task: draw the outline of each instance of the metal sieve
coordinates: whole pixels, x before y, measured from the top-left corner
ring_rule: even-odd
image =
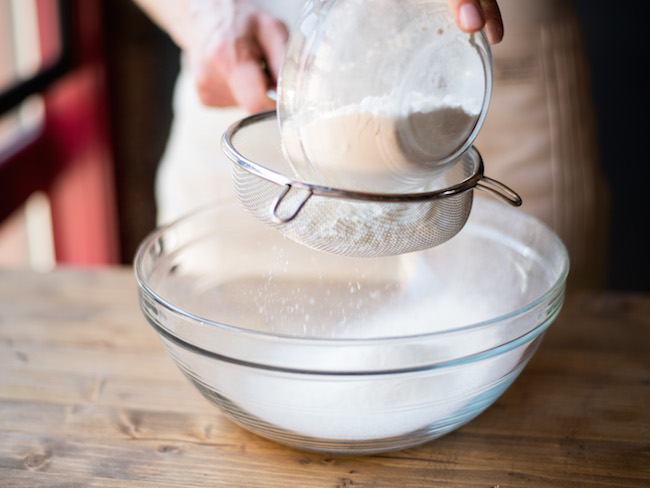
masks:
[[[499,182],[484,175],[483,161],[478,151],[472,146],[448,172],[434,181],[423,192],[406,194],[382,194],[351,191],[312,184],[290,178],[291,168],[282,151],[280,135],[275,111],[250,116],[232,125],[223,136],[223,150],[232,161],[234,188],[241,205],[249,212],[296,242],[318,250],[355,257],[377,257],[402,254],[433,247],[448,241],[463,228],[471,211],[474,187],[483,190],[514,206],[521,206],[521,198],[511,189]]]

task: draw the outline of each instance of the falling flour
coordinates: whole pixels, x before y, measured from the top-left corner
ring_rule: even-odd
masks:
[[[504,301],[504,290],[492,284],[500,272],[520,280],[511,252],[505,252],[501,243],[464,233],[454,245],[437,248],[434,260],[418,253],[378,260],[350,260],[326,254],[314,253],[272,233],[265,233],[262,240],[271,252],[248,253],[250,258],[231,269],[234,276],[223,276],[224,282],[197,293],[198,289],[176,282],[174,289],[183,291],[182,309],[198,317],[213,317],[223,324],[243,324],[255,334],[271,333],[280,338],[314,339],[344,341],[340,347],[309,348],[307,358],[304,351],[290,347],[281,353],[282,364],[303,365],[308,369],[316,363],[322,371],[362,371],[372,365],[383,371],[402,364],[404,372],[392,374],[325,374],[285,372],[228,362],[215,362],[213,358],[175,350],[174,355],[194,377],[199,378],[221,397],[229,399],[225,407],[258,427],[266,423],[303,436],[336,440],[369,440],[400,436],[435,426],[453,425],[450,419],[470,418],[515,378],[531,344],[526,342],[493,356],[480,353],[523,334],[499,323],[471,334],[448,334],[438,346],[421,335],[457,328],[505,313],[525,287],[517,281],[504,288],[513,290],[515,298]],[[422,337],[410,348],[389,345],[368,348],[365,340],[397,336]],[[426,361],[428,354],[466,360],[434,368],[408,371],[412,361]],[[497,245],[489,268],[474,276],[470,287],[466,280],[484,254],[474,252],[479,244],[484,247]],[[272,340],[268,348],[254,341],[246,347],[258,365],[278,351]],[[211,267],[209,253],[197,265],[203,274]],[[198,336],[192,342],[203,342]]]
[[[515,377],[528,343],[499,355],[438,368],[392,374],[356,375],[279,373],[225,363],[216,364],[210,359],[202,357],[189,358],[189,368],[197,377],[207,378],[213,390],[217,392],[248,419],[252,418],[304,436],[336,440],[371,440],[403,435],[449,421],[450,416],[475,415],[477,407],[472,402],[500,383],[506,385]],[[397,333],[408,335],[428,334],[475,322],[490,312],[490,301],[485,299],[468,308],[466,298],[457,290],[421,293],[439,289],[429,282],[439,280],[419,267],[403,278],[403,285],[413,289],[409,299],[394,301],[399,281],[386,281],[387,285],[350,282],[337,288],[333,279],[330,285],[293,281],[282,287],[282,276],[274,276],[268,283],[215,290],[208,303],[226,312],[236,295],[241,300],[241,290],[249,290],[246,314],[268,322],[268,327],[279,336],[316,337],[323,339],[353,339],[342,349],[331,347],[311,353],[305,364],[330,365],[331,371],[354,370],[369,364],[379,364],[384,356],[386,370],[397,364],[407,364],[419,350],[387,346],[370,350],[365,347],[363,338],[391,337]],[[463,358],[489,344],[504,342],[505,331],[496,328],[490,335],[460,336],[457,341],[444,341],[450,357]],[[303,353],[288,349],[285,360],[294,363]],[[435,345],[427,344],[420,353],[428,354]],[[351,347],[355,339],[360,341],[357,348]],[[258,331],[265,331],[264,324],[260,322]],[[257,350],[255,357],[263,355],[265,351]],[[327,311],[339,314],[328,318]],[[328,296],[330,286],[336,295]],[[332,300],[340,307],[331,308]],[[241,320],[239,310],[233,313]]]

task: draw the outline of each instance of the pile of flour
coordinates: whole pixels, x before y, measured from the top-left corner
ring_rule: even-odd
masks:
[[[313,363],[333,372],[365,370],[367,365],[380,365],[385,360],[385,368],[412,364],[417,357],[442,356],[467,359],[442,367],[395,374],[355,375],[282,373],[223,362],[181,351],[174,352],[190,371],[255,422],[264,422],[304,436],[341,440],[370,440],[403,435],[435,425],[440,429],[459,418],[471,418],[491,394],[497,395],[520,370],[516,367],[524,359],[531,344],[524,343],[493,357],[477,354],[514,337],[510,323],[498,324],[470,333],[447,334],[439,343],[423,338],[408,349],[399,344],[368,347],[367,339],[428,334],[472,324],[503,313],[504,290],[491,284],[500,273],[520,279],[512,253],[504,252],[503,245],[484,238],[483,247],[496,246],[488,267],[482,265],[480,274],[473,271],[484,253],[476,253],[478,237],[466,233],[452,244],[438,248],[434,258],[415,253],[381,260],[350,260],[323,253],[316,253],[275,236],[270,230],[258,239],[273,252],[250,253],[246,262],[233,265],[232,274],[218,273],[223,282],[200,293],[195,277],[189,286],[179,282],[174,288],[183,294],[180,308],[199,317],[209,317],[223,324],[240,324],[257,333],[271,333],[279,337],[307,338],[308,352],[304,364],[307,370]],[[261,364],[279,351],[273,341],[264,344],[254,341],[250,344],[250,357]],[[285,351],[287,364],[299,363],[304,352],[290,347]],[[502,284],[505,290],[512,290],[514,298],[521,293],[523,281]],[[326,346],[319,350],[308,342],[319,337]],[[211,269],[209,255],[202,262],[201,274]],[[344,341],[339,349],[327,340]],[[222,232],[230,232],[233,227],[226,226]],[[201,343],[195,336],[191,342]]]

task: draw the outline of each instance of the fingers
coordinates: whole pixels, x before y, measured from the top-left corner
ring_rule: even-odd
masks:
[[[259,19],[257,35],[268,71],[271,76],[271,82],[274,87],[277,82],[279,72],[289,35],[288,30],[282,22],[270,16],[265,16]]]
[[[222,107],[235,105],[236,102],[229,88],[226,77],[221,75],[222,69],[217,57],[207,56],[200,52],[189,50],[190,63],[192,70],[197,93],[202,103],[207,106],[220,106]]]
[[[496,44],[502,41],[504,34],[504,26],[500,10],[496,0],[480,0],[481,5],[485,16],[485,24],[484,29],[490,44]]]
[[[459,27],[466,32],[475,32],[484,29],[490,43],[495,44],[501,41],[503,37],[503,24],[499,8],[496,0],[446,0]]]
[[[275,108],[275,102],[268,97],[268,90],[275,87],[288,37],[288,30],[282,22],[261,10],[252,20],[248,36],[241,39],[239,44],[235,46],[235,62],[228,77],[228,83],[231,92],[237,104],[243,107],[250,113],[255,113]]]
[[[197,58],[190,57],[196,88],[201,102],[207,106],[223,107],[230,106],[240,106],[244,108],[250,113],[255,113],[274,108],[274,103],[265,95],[271,83],[268,73],[264,66],[264,60],[261,50],[253,38],[222,40],[217,47],[201,52]]]
[[[282,22],[270,16],[262,15],[257,19],[252,38],[247,39],[248,45],[241,48],[228,80],[229,85],[235,101],[250,113],[255,113],[266,110],[272,110],[276,103],[267,96],[268,90],[275,87],[288,37],[288,31]]]
[[[259,59],[251,59],[241,61],[235,65],[228,79],[228,85],[232,94],[236,104],[244,108],[250,113],[256,113],[275,108],[275,103],[266,95],[269,88],[269,78]]]
[[[483,14],[482,8],[478,0],[448,0],[448,4],[456,20],[457,25],[464,31],[469,32],[474,32],[482,29],[485,23],[485,18]]]
[[[241,0],[229,8],[216,9],[218,3],[210,2],[202,3],[197,0],[196,4],[204,8],[194,10],[194,28],[189,45],[188,52],[197,90],[202,104],[210,106],[241,106],[251,113],[273,109],[276,103],[267,96],[269,88],[274,88],[288,37],[287,29],[283,24],[253,2]]]

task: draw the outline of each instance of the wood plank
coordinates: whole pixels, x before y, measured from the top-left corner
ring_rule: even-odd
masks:
[[[520,378],[492,407],[474,421],[435,442],[399,452],[359,458],[307,453],[287,448],[250,433],[231,423],[190,385],[169,358],[139,310],[135,282],[130,269],[84,270],[62,269],[45,275],[16,271],[0,271],[0,487],[99,487],[168,488],[210,486],[219,487],[414,487],[433,486],[465,488],[647,487],[650,479],[650,295],[586,294],[572,297]]]
[[[579,452],[568,458],[559,448],[552,448],[546,440],[501,438],[479,439],[462,435],[449,435],[434,452],[429,448],[416,448],[397,455],[386,455],[362,458],[335,457],[303,453],[289,449],[279,449],[269,443],[264,450],[255,447],[264,444],[257,438],[252,445],[247,444],[167,442],[145,439],[127,442],[97,438],[92,440],[53,436],[11,434],[3,435],[3,445],[9,450],[0,449],[0,473],[5,481],[10,479],[16,471],[40,471],[82,479],[115,479],[152,483],[163,486],[235,486],[258,487],[293,486],[310,487],[335,486],[349,486],[403,487],[440,486],[469,487],[473,486],[544,487],[645,487],[648,483],[637,473],[620,471],[604,474],[593,467],[613,467],[619,460],[610,458],[608,445],[589,453],[593,462],[604,464],[586,465]],[[533,463],[521,464],[514,460],[531,453],[542,456]],[[485,442],[491,454],[486,457]]]

